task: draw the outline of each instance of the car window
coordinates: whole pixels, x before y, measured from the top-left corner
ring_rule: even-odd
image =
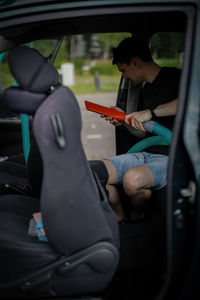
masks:
[[[108,107],[116,105],[117,93],[121,75],[115,66],[112,65],[112,48],[117,46],[121,40],[132,35],[126,32],[119,33],[114,33],[75,35],[63,37],[63,40],[56,57],[54,64],[60,75],[60,82],[70,88],[76,96],[80,106],[82,117],[82,139],[86,154],[89,159],[101,159],[115,155],[116,151],[115,140],[115,128],[95,114],[87,111],[85,107],[85,99]],[[154,60],[161,66],[174,66],[180,68],[182,67],[184,42],[184,33],[162,32],[153,35],[150,44]],[[25,45],[34,48],[47,58],[50,58],[56,48],[58,40],[37,40]],[[6,52],[0,65],[0,89],[2,90],[13,84],[14,80],[8,68],[7,61],[8,54]]]

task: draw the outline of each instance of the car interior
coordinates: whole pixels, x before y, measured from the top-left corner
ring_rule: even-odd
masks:
[[[0,276],[0,294],[6,297],[50,297],[71,297],[107,299],[158,299],[168,285],[171,274],[171,260],[175,259],[171,252],[171,222],[167,214],[173,196],[172,191],[167,187],[153,193],[145,220],[118,224],[107,199],[101,167],[101,162],[87,160],[81,140],[81,123],[80,110],[74,93],[60,82],[59,74],[53,64],[63,37],[80,34],[125,32],[138,36],[151,45],[155,35],[164,32],[184,35],[183,49],[179,51],[185,55],[180,64],[182,71],[179,93],[181,99],[176,119],[180,120],[185,98],[186,79],[189,71],[189,54],[191,50],[192,10],[180,5],[121,5],[112,7],[90,8],[65,11],[60,10],[47,13],[18,15],[16,10],[16,19],[5,17],[0,23],[0,53],[7,52],[6,57],[15,85],[2,88],[0,106],[0,140],[1,146],[0,155],[1,159],[0,166],[0,258],[3,271]],[[126,153],[134,144],[132,134],[124,128],[116,127],[115,135],[116,143],[116,155]],[[116,105],[126,110],[134,96],[134,92],[130,82],[123,82],[123,77],[119,83]],[[31,42],[44,39],[56,40],[55,47],[48,56],[27,45]],[[30,232],[30,226],[33,222],[33,215],[37,212],[41,212],[45,231],[45,241]],[[22,121],[20,114],[26,114],[30,133],[31,144],[29,154],[26,158],[23,153],[25,136],[21,132]],[[178,141],[173,137],[170,153],[169,177],[172,173],[174,161],[173,148]],[[174,128],[174,133],[178,132],[180,124],[176,121]],[[125,196],[122,185],[119,189],[122,200]],[[177,265],[182,261],[177,250],[176,255],[180,260]]]

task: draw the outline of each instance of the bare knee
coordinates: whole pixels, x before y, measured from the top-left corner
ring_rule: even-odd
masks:
[[[126,194],[131,196],[137,194],[139,190],[143,187],[143,175],[141,172],[137,172],[137,171],[133,169],[128,169],[130,170],[127,170],[123,177],[123,186]]]
[[[142,190],[144,189],[148,189],[152,186],[153,182],[153,175],[150,169],[145,166],[138,166],[140,167],[135,167],[128,170],[126,172],[124,175],[123,179],[123,183],[124,189],[127,195],[129,196],[133,196],[138,193]]]

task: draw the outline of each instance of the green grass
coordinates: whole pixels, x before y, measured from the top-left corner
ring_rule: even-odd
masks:
[[[75,85],[69,88],[76,94],[86,94],[104,92],[112,92],[117,91],[119,85],[120,77],[121,76],[120,73],[116,75],[100,75],[101,90],[97,90],[95,87],[94,79],[92,75],[88,74],[82,75],[84,76],[79,75],[75,75]]]

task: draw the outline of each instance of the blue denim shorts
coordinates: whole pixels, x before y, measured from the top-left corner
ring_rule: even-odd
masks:
[[[154,177],[154,181],[151,189],[158,190],[164,187],[167,183],[167,170],[168,156],[159,154],[154,154],[145,152],[141,152],[139,153],[129,153],[112,157],[107,159],[113,163],[117,171],[118,177],[116,184],[118,184],[122,183],[124,173],[129,169],[136,166],[144,165],[148,167],[152,172]]]

